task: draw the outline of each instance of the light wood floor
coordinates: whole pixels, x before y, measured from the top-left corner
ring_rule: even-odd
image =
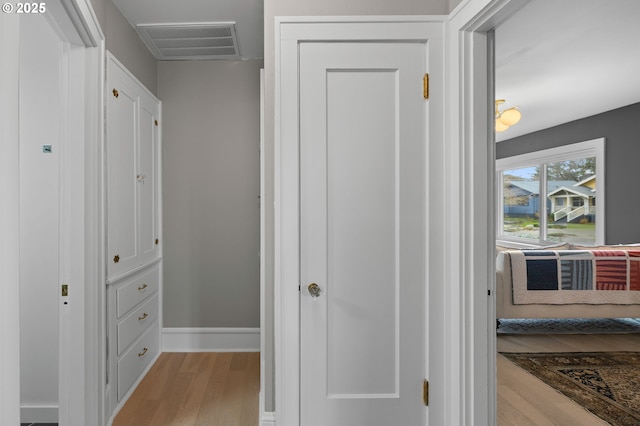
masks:
[[[171,426],[175,425],[238,426],[254,426],[258,425],[259,353],[163,353],[114,420],[113,426]],[[497,417],[499,426],[554,425],[568,426],[601,425],[608,424],[498,354],[497,361]],[[602,351],[640,351],[640,335],[616,335],[498,336],[497,348],[499,352],[579,352]]]
[[[258,395],[259,391],[259,353],[163,353],[115,418],[112,426],[171,426],[175,425],[188,426],[194,425],[211,426],[254,426],[258,425],[259,409]]]
[[[604,425],[608,424],[533,376],[513,364],[504,357],[498,354],[497,361],[497,408],[498,426],[515,425],[560,425],[565,426]],[[587,352],[612,351],[640,351],[640,335],[627,334],[617,335],[560,335],[538,336],[499,336],[497,344],[499,352]]]

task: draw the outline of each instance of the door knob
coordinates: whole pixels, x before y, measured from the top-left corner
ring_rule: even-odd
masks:
[[[312,298],[316,298],[320,295],[321,291],[321,288],[316,283],[312,283],[308,285],[308,291]]]

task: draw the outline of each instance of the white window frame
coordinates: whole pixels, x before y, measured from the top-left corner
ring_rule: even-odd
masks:
[[[596,180],[598,201],[596,205],[596,225],[594,246],[605,244],[605,172],[605,138],[599,138],[586,141],[509,157],[496,160],[496,222],[497,240],[500,242],[524,244],[532,246],[542,246],[557,243],[546,240],[547,226],[547,218],[545,214],[540,214],[540,239],[534,240],[502,235],[504,219],[503,194],[503,172],[512,169],[540,166],[540,209],[545,205],[542,200],[544,194],[546,199],[546,163],[593,157],[596,157]]]

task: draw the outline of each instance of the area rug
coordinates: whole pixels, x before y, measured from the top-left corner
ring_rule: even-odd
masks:
[[[594,353],[500,353],[511,361],[579,404],[597,416],[615,426],[640,425],[640,352],[596,352]]]
[[[500,324],[497,329],[497,335],[546,334],[617,334],[640,333],[640,320],[633,318],[617,318],[611,319],[607,318],[597,319],[548,319],[500,319]]]

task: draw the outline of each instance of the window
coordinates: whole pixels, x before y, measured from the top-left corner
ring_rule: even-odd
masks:
[[[577,143],[497,160],[496,164],[498,189],[497,224],[498,240],[509,241],[534,245],[546,245],[561,242],[590,245],[597,244],[604,244],[604,151],[605,139],[601,138],[589,141]],[[601,201],[596,204],[596,195]]]

